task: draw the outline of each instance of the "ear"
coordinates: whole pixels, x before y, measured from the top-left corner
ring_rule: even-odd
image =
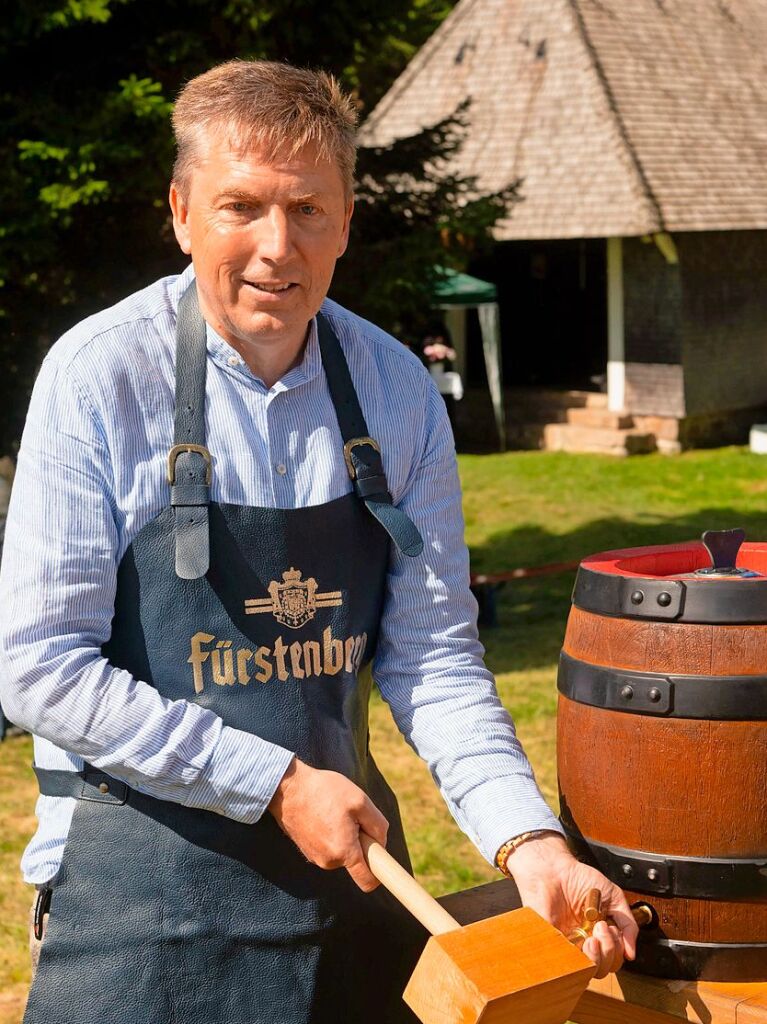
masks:
[[[169,193],[169,201],[172,213],[174,233],[181,250],[187,255],[191,254],[191,230],[189,220],[189,212],[187,204],[175,182],[171,182]]]
[[[348,245],[350,228],[350,224],[354,209],[354,198],[352,197],[349,201],[346,208],[344,216],[344,222],[341,237],[339,241],[339,246],[337,254],[338,259],[344,254]]]

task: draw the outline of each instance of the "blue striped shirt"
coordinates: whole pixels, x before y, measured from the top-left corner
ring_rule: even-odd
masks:
[[[293,753],[222,722],[212,711],[190,701],[165,699],[152,686],[109,664],[99,650],[110,634],[118,564],[137,533],[170,502],[165,459],[173,438],[175,327],[178,299],[194,275],[191,266],[183,275],[160,281],[79,324],[52,346],[36,382],[21,447],[9,514],[0,582],[0,698],[10,718],[35,734],[35,760],[41,767],[80,770],[84,760],[145,793],[252,823],[263,813]],[[420,362],[392,337],[327,299],[322,306],[341,342],[371,433],[380,443],[392,498],[412,517],[425,539],[425,554],[413,560],[392,551],[380,636],[372,672],[405,738],[426,761],[456,821],[489,860],[507,838],[535,828],[559,828],[539,792],[509,716],[500,703],[476,633],[476,606],[470,591],[454,445],[442,399]],[[208,445],[214,457],[213,501],[285,509],[329,502],[352,490],[312,321],[302,361],[270,388],[252,374],[236,352],[209,328],[206,415]],[[51,879],[59,867],[75,804],[71,798],[38,798],[38,828],[22,859],[25,880],[38,883]]]

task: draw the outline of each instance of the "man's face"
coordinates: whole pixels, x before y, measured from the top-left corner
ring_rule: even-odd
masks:
[[[304,149],[297,157],[279,157],[268,163],[258,152],[238,153],[223,138],[213,137],[205,141],[183,198],[173,184],[170,193],[176,237],[183,251],[192,256],[202,310],[212,327],[228,342],[242,352],[251,344],[295,344],[304,339],[308,325],[327,293],[337,259],[346,249],[353,203],[347,199],[339,170],[333,162],[316,162],[313,148]]]

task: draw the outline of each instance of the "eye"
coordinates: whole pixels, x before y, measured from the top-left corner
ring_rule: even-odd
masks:
[[[242,201],[234,201],[227,204],[226,208],[234,212],[241,213],[247,211],[249,207],[247,202]]]
[[[311,217],[317,214],[319,210],[315,205],[308,203],[300,205],[299,209],[302,215]]]

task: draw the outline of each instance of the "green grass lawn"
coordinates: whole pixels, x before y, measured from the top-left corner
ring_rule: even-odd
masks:
[[[468,541],[474,570],[494,571],[574,560],[603,549],[695,539],[706,529],[744,526],[750,540],[767,540],[767,461],[741,448],[690,453],[671,458],[654,455],[615,461],[607,457],[556,453],[518,453],[460,457]],[[546,798],[556,807],[555,729],[556,665],[569,607],[572,573],[509,583],[500,594],[498,628],[484,631],[488,665],[496,674],[502,699],[512,712]],[[377,759],[399,795],[417,874],[431,891],[438,894],[464,888],[495,876],[493,871],[455,827],[426,770],[397,734],[384,704],[377,698],[372,707],[372,745]],[[17,1024],[26,977],[25,916],[30,896],[19,880],[16,864],[33,825],[34,785],[27,766],[32,754],[29,739],[10,739],[0,749],[0,1024]]]
[[[705,529],[744,526],[748,539],[767,541],[767,460],[738,447],[665,456],[655,455],[626,459],[562,453],[516,452],[503,455],[460,456],[467,538],[474,571],[492,571],[578,560],[597,550],[698,539]],[[487,663],[495,674],[502,701],[511,711],[545,797],[553,807],[557,806],[555,748],[556,668],[570,604],[574,573],[509,582],[499,594],[499,626],[482,632]],[[373,710],[373,749],[399,793],[416,872],[433,893],[449,892],[496,876],[453,823],[420,761],[399,740],[381,701]]]
[[[27,916],[33,891],[22,883],[19,872],[19,860],[24,846],[34,827],[35,780],[30,768],[32,757],[31,737],[10,737],[0,745],[0,1024],[14,1024],[21,1019],[21,1009],[28,978],[28,960],[26,954]]]

